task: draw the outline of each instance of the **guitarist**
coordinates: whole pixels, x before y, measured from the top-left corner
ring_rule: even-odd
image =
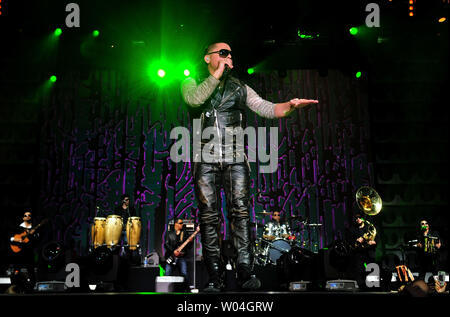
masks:
[[[14,235],[10,239],[10,244],[13,246],[18,246],[21,250],[18,252],[10,252],[11,256],[11,264],[13,264],[15,269],[26,268],[30,277],[34,280],[34,245],[39,235],[34,229],[33,231],[32,212],[30,211],[25,211],[23,215],[23,222],[14,231]],[[22,238],[27,234],[26,239]]]
[[[166,261],[165,269],[166,271],[166,276],[172,276],[174,272],[174,268],[178,266],[180,273],[185,279],[186,285],[191,285],[189,282],[189,278],[187,266],[186,255],[192,247],[192,242],[188,243],[181,252],[175,250],[184,243],[189,237],[189,236],[184,229],[183,219],[176,217],[178,218],[174,218],[174,222],[173,229],[167,232],[165,238],[165,255],[166,259],[168,259],[171,255],[174,260],[170,264]]]

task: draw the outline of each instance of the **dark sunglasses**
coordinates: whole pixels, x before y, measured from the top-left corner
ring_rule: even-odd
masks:
[[[221,49],[221,50],[208,53],[206,54],[208,55],[216,53],[218,53],[220,57],[224,58],[228,56],[228,55],[232,53],[232,51],[225,49]]]
[[[427,225],[429,223],[425,222],[422,222],[421,225]]]
[[[31,217],[31,215],[27,214],[26,214],[22,217]]]

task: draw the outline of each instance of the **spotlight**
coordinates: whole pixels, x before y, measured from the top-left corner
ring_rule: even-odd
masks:
[[[163,78],[166,74],[166,73],[163,69],[159,69],[157,73],[159,77]]]
[[[362,75],[363,74],[359,71],[357,72],[356,72],[355,76],[356,78],[360,78]]]
[[[247,71],[248,74],[250,75],[254,73],[255,72],[254,68],[249,68]]]
[[[54,35],[58,37],[62,34],[62,29],[61,28],[57,28],[56,30],[55,28]]]
[[[98,37],[100,33],[98,30],[94,30],[92,33],[93,37]]]
[[[64,250],[60,243],[55,241],[51,241],[45,245],[42,249],[41,254],[49,272],[55,272],[61,269],[65,263]]]
[[[446,20],[446,18],[445,17],[441,17],[438,21],[440,23],[447,21]]]
[[[350,34],[352,35],[356,35],[358,32],[359,31],[357,27],[351,27],[349,30]]]
[[[57,77],[54,75],[53,74],[50,78],[50,81],[53,83],[57,81]]]
[[[184,70],[184,74],[187,78],[190,74],[190,71],[187,69]]]

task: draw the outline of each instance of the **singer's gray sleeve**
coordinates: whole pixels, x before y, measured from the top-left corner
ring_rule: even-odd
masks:
[[[259,115],[265,118],[272,119],[276,118],[275,113],[275,104],[266,100],[265,100],[258,95],[252,88],[247,85],[245,85],[247,90],[247,97],[246,102],[248,107],[253,111]]]
[[[189,78],[184,81],[182,85],[182,95],[185,102],[189,105],[193,107],[198,107],[204,103],[211,95],[215,89],[218,85],[220,81],[211,75],[206,78],[203,82],[198,85],[193,78]]]

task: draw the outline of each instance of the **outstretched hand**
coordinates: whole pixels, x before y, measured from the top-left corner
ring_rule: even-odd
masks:
[[[311,104],[317,104],[319,100],[307,99],[303,99],[295,98],[283,103],[277,103],[275,106],[275,117],[280,118],[289,116],[295,109],[299,109]]]
[[[293,98],[295,99],[291,99],[289,102],[291,106],[291,107],[300,108],[304,107],[311,104],[317,104],[319,100],[305,99]]]

